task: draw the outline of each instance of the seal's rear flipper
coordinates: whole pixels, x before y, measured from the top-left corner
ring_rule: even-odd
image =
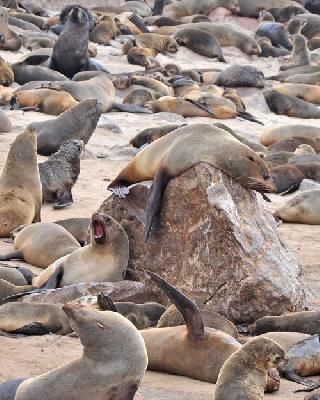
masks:
[[[160,167],[156,173],[154,179],[153,183],[149,190],[146,205],[146,223],[145,227],[144,238],[145,242],[147,242],[152,228],[154,226],[155,220],[159,218],[159,215],[161,203],[161,199],[165,189],[168,183],[171,179],[171,176],[166,169]]]
[[[10,332],[13,334],[18,334],[30,336],[35,335],[37,336],[44,335],[48,334],[52,332],[47,326],[38,322],[33,322],[13,331]]]
[[[215,113],[205,104],[195,100],[186,98],[185,100],[195,105],[209,113],[210,115],[215,116]]]
[[[134,13],[128,17],[129,21],[133,23],[142,33],[149,33],[149,31],[147,27],[144,22],[144,21],[140,16],[135,13]]]
[[[0,255],[0,261],[6,261],[14,259],[21,260],[23,260],[23,255],[22,251],[18,250],[17,250],[10,253],[4,255]]]
[[[71,190],[64,190],[66,191],[57,193],[57,202],[53,204],[53,208],[56,209],[61,209],[69,206],[73,204],[73,200]]]
[[[100,310],[105,311],[109,311],[118,312],[118,311],[112,300],[109,296],[104,294],[105,293],[100,293],[99,295],[98,293],[97,299],[98,305]]]
[[[113,104],[112,108],[123,112],[134,113],[140,113],[153,114],[153,112],[149,109],[145,107],[138,106],[133,104],[125,103],[113,103]]]
[[[315,389],[320,387],[320,383],[310,380],[301,377],[293,372],[293,371],[286,368],[281,368],[281,375],[288,380],[309,387],[306,389],[300,389],[296,391],[308,391],[308,389],[312,390],[309,391],[316,390]]]
[[[261,125],[263,125],[265,124],[255,118],[253,115],[245,111],[240,111],[237,113],[238,117],[239,117],[243,119],[248,120],[248,121],[257,123]]]
[[[182,315],[185,321],[188,330],[188,334],[193,337],[199,338],[204,335],[204,326],[201,313],[199,309],[195,303],[181,292],[171,285],[166,281],[154,273],[150,271],[144,270],[150,276],[152,280],[169,298],[175,305]]]
[[[58,288],[60,284],[63,277],[64,271],[63,264],[61,264],[53,273],[48,280],[48,281],[40,288],[45,290],[48,289],[54,289]]]
[[[128,187],[124,186],[120,186],[110,187],[110,185],[109,184],[108,190],[110,191],[116,196],[120,198],[124,198],[129,194],[129,190]]]

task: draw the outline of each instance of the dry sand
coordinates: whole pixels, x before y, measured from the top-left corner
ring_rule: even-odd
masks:
[[[102,116],[97,129],[87,146],[87,150],[92,154],[106,154],[106,158],[99,159],[94,157],[83,159],[81,163],[81,174],[73,190],[74,204],[69,208],[58,211],[47,205],[42,208],[42,221],[51,221],[68,217],[89,217],[109,194],[106,189],[108,183],[135,153],[128,145],[129,140],[138,132],[144,128],[161,125],[171,122],[181,122],[185,119],[173,114],[163,113],[151,115],[140,115],[112,112]],[[0,381],[21,376],[33,376],[51,369],[77,357],[82,352],[78,339],[48,335],[44,337],[27,338],[18,340],[0,337]],[[314,294],[314,305],[318,305],[320,282],[318,251],[320,242],[320,227],[294,224],[282,224],[279,228],[280,235],[302,264],[303,278]],[[147,372],[141,391],[148,400],[213,399],[214,386],[185,378]],[[320,122],[316,120],[301,120],[269,113],[259,90],[243,89],[241,91],[249,111],[261,120],[268,127],[275,125],[305,123],[318,126]],[[8,115],[14,126],[13,131],[7,134],[0,134],[0,168],[3,167],[9,147],[16,136],[30,121],[38,121],[53,118],[46,115],[34,112],[8,111]],[[217,67],[224,69],[225,65],[200,56],[182,48],[176,55],[158,56],[159,61],[163,64],[176,61],[184,68],[210,68]],[[279,65],[277,60],[248,57],[235,48],[228,48],[223,50],[229,63],[253,64],[262,69],[267,76],[278,71]],[[117,49],[98,46],[98,59],[105,63],[111,72],[131,71],[140,69],[139,67],[128,65],[125,56],[121,56]],[[258,142],[264,127],[250,122],[234,119],[222,121],[231,127],[235,128],[247,138]],[[293,394],[293,390],[299,386],[283,380],[280,392],[266,397],[277,399],[303,399],[304,394]],[[0,56],[11,62],[17,61],[24,51],[13,53],[0,51]],[[107,122],[112,122],[121,128],[122,133],[114,133],[102,126]],[[13,246],[1,240],[0,251],[10,250]],[[274,206],[286,200],[272,195]],[[188,122],[206,121],[206,118],[186,118]],[[39,157],[39,162],[45,158]]]

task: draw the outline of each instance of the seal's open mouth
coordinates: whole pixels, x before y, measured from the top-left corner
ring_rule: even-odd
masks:
[[[106,240],[106,236],[105,225],[101,222],[100,221],[95,219],[95,220],[92,221],[92,228],[93,238],[96,244],[104,244]]]

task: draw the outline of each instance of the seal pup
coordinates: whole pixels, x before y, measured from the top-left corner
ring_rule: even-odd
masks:
[[[314,225],[320,225],[320,190],[310,190],[298,194],[273,213],[275,217],[282,220],[286,222],[298,223]]]
[[[162,195],[167,185],[172,178],[179,175],[194,165],[200,162],[205,162],[223,171],[246,187],[262,192],[271,192],[275,190],[269,169],[263,160],[251,149],[234,138],[231,134],[224,130],[208,124],[195,124],[178,128],[148,145],[136,155],[111,183],[107,187],[116,195],[124,198],[129,191],[127,187],[133,184],[147,180],[154,180],[149,192],[146,207],[145,241],[147,240],[154,221],[158,217]],[[225,155],[228,148],[228,157]]]
[[[212,34],[208,32],[202,31],[198,29],[190,29],[182,29],[177,31],[173,36],[179,46],[184,46],[196,53],[204,56],[212,58],[216,58],[222,62],[226,62],[224,57],[219,43]]]
[[[73,139],[63,143],[57,152],[51,155],[47,160],[42,163],[39,163],[39,170],[42,187],[43,197],[43,202],[49,203],[53,203],[53,208],[60,209],[73,204],[72,189],[77,180],[80,173],[80,157],[81,153],[84,148],[83,140]]]
[[[239,334],[237,329],[234,324],[222,316],[214,312],[203,309],[200,310],[203,321],[206,327],[213,328],[226,333],[235,338],[238,338]],[[161,316],[157,324],[158,328],[179,326],[182,325],[186,325],[182,315],[179,311],[175,305],[171,305]]]
[[[0,306],[0,331],[18,335],[43,335],[51,333],[62,335],[70,334],[72,331],[68,318],[62,309],[62,305],[54,304],[28,303],[16,302],[14,303],[8,303]]]
[[[186,325],[173,327],[159,328],[152,328],[140,331],[145,342],[149,359],[148,366],[149,370],[159,371],[183,376],[211,383],[216,383],[219,372],[226,359],[233,353],[241,347],[241,344],[228,334],[204,326],[200,311],[196,305],[187,297],[163,279],[150,271],[146,271],[153,281],[169,298],[176,306],[182,314],[185,321]]]
[[[93,99],[83,100],[83,101],[61,114],[58,118],[39,122],[32,122],[29,126],[37,132],[37,152],[41,155],[49,156],[58,151],[63,143],[69,140],[82,140],[86,144],[87,144],[96,127],[102,112],[102,106],[97,100]]]
[[[278,22],[266,21],[263,20],[257,28],[255,35],[259,37],[265,37],[269,38],[274,46],[287,49],[288,50],[292,50],[292,43],[289,37],[289,32],[283,24]]]
[[[226,87],[249,87],[264,88],[264,76],[263,72],[256,68],[250,65],[232,65],[220,73],[217,78],[215,82],[216,85]]]
[[[160,53],[164,54],[169,53],[176,53],[178,50],[178,46],[175,38],[168,35],[162,35],[155,33],[143,33],[136,36],[135,39],[136,46],[139,47],[153,49]]]
[[[42,400],[46,398],[50,400],[59,400],[67,393],[70,398],[99,400],[108,399],[116,400],[133,399],[147,367],[148,359],[146,349],[142,337],[134,326],[125,318],[118,313],[110,312],[100,313],[82,306],[69,304],[62,307],[69,320],[71,326],[79,337],[84,349],[82,356],[78,359],[61,367],[52,370],[36,377],[23,380],[17,387],[16,391],[9,385],[10,381],[0,385],[0,392],[3,391],[3,384],[12,389],[5,394],[16,400]]]
[[[311,65],[311,57],[306,38],[302,34],[293,35],[293,46],[292,50],[291,55],[288,61],[284,63],[280,66],[280,71],[284,71],[288,69],[294,68],[307,65]]]
[[[163,136],[180,127],[182,125],[180,124],[170,124],[159,127],[157,127],[147,128],[138,133],[130,142],[131,145],[137,148],[139,148],[147,144],[149,144]]]
[[[121,226],[112,218],[100,213],[93,213],[91,220],[91,224],[90,231],[91,239],[90,243],[83,247],[78,249],[72,253],[60,258],[33,279],[33,285],[38,288],[47,287],[54,288],[67,286],[75,283],[98,282],[112,282],[124,280],[129,258],[129,243],[127,235]]]
[[[299,186],[303,179],[311,179],[317,182],[320,182],[320,163],[314,162],[315,163],[301,164],[291,164],[281,165],[277,167],[271,168],[271,173],[273,181],[277,189],[277,193],[285,194],[293,192],[299,188]]]
[[[42,201],[42,192],[39,172],[37,163],[36,148],[37,141],[35,131],[27,127],[26,131],[17,136],[10,148],[4,168],[0,177],[0,237],[8,237],[13,230],[21,225],[40,221],[40,216]]]
[[[2,7],[0,7],[0,50],[15,51],[19,50],[20,49],[22,44],[21,40],[17,34],[12,30],[9,28],[8,23],[9,15],[6,9]]]
[[[279,48],[273,46],[271,40],[266,37],[259,37],[258,39],[257,37],[257,42],[261,49],[261,57],[273,57],[273,58],[286,56],[290,54],[290,52],[289,51],[285,49]]]
[[[109,45],[111,40],[114,39],[117,34],[117,28],[114,20],[111,16],[107,15],[104,15],[92,30],[89,37],[92,42],[102,45]]]
[[[264,400],[264,391],[267,384],[268,370],[271,368],[277,368],[280,364],[288,361],[288,358],[283,348],[269,338],[256,338],[251,340],[230,356],[222,367],[218,377],[215,392],[214,400],[237,400],[241,399],[260,400]]]
[[[14,251],[0,257],[0,261],[5,261],[13,259],[21,259],[32,265],[42,268],[46,268],[60,258],[75,251],[80,248],[80,246],[76,239],[67,231],[63,227],[53,223],[40,222],[33,224],[20,227],[13,231],[14,239]]]
[[[60,225],[66,229],[80,244],[82,246],[85,244],[87,237],[90,225],[90,218],[66,218],[68,219],[64,219],[55,221],[53,222],[59,225]]]

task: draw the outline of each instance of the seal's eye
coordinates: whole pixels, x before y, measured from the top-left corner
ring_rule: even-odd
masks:
[[[247,158],[251,161],[255,162],[255,159],[251,156],[247,156]]]
[[[265,172],[264,171],[263,175],[262,175],[264,180],[269,180],[270,178],[270,177],[269,173]]]

